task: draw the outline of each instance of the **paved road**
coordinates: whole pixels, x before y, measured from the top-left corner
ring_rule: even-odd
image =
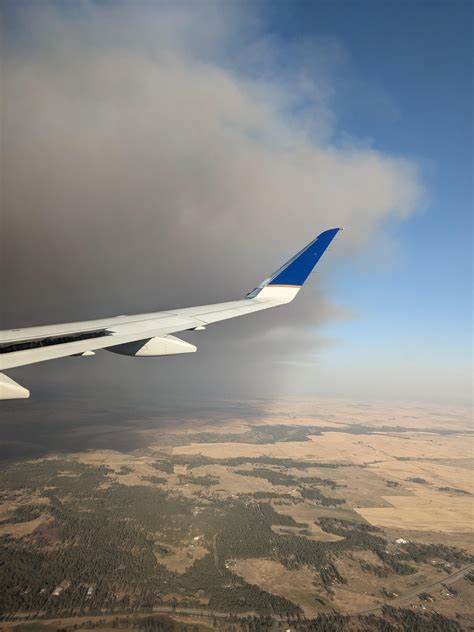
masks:
[[[375,613],[381,610],[383,605],[389,605],[395,607],[401,607],[409,605],[417,600],[417,596],[422,592],[430,593],[431,591],[443,589],[443,585],[450,585],[461,579],[470,571],[474,571],[474,562],[465,566],[449,575],[444,576],[437,580],[422,584],[401,596],[383,603],[375,607],[362,611],[358,611],[350,613],[362,615]]]
[[[260,616],[256,611],[240,612],[233,612],[211,611],[204,608],[202,610],[190,608],[179,607],[165,606],[155,605],[152,609],[153,613],[161,614],[182,615],[209,619],[210,618],[222,619],[230,617],[235,618],[259,617]],[[280,620],[280,617],[273,615],[272,619]]]

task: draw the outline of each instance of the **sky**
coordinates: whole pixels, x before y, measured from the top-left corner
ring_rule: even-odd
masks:
[[[338,225],[345,228],[297,300],[287,307],[215,325],[205,332],[183,335],[199,347],[196,355],[171,358],[132,359],[101,352],[93,358],[71,358],[10,371],[11,376],[47,402],[70,395],[167,406],[182,400],[330,397],[468,403],[472,395],[472,87],[472,2],[446,2],[159,2],[7,0],[2,6],[2,317],[4,329],[160,310],[240,298],[322,230]]]

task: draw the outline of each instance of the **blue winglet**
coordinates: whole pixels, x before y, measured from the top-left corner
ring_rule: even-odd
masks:
[[[271,276],[267,285],[279,285],[302,286],[340,229],[341,228],[334,228],[325,231],[298,253]]]
[[[272,275],[260,284],[257,288],[246,296],[251,298],[257,295],[259,291],[265,287],[280,286],[301,287],[304,283],[336,235],[343,228],[333,228],[323,232],[281,267]]]

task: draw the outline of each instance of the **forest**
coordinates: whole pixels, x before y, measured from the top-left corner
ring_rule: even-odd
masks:
[[[473,560],[461,549],[439,544],[426,545],[410,542],[396,546],[387,541],[382,530],[368,524],[321,516],[316,523],[324,531],[341,537],[339,541],[316,541],[302,536],[310,533],[309,526],[275,510],[271,502],[294,502],[290,495],[267,492],[242,493],[230,498],[186,496],[163,486],[178,457],[172,461],[158,460],[153,464],[158,475],[145,478],[158,485],[123,485],[120,477],[129,473],[128,466],[121,466],[113,478],[109,467],[87,465],[72,459],[60,458],[10,464],[0,472],[1,500],[17,502],[16,509],[2,516],[2,524],[21,525],[41,517],[40,525],[20,539],[6,534],[1,539],[0,566],[0,611],[5,620],[20,612],[46,617],[63,613],[90,614],[106,612],[124,615],[148,611],[157,605],[202,608],[203,598],[209,611],[229,613],[255,612],[261,615],[304,618],[299,605],[247,582],[233,571],[226,561],[249,558],[263,558],[276,561],[291,570],[307,567],[317,574],[330,596],[334,586],[345,584],[346,579],[338,568],[338,559],[357,550],[370,550],[379,558],[380,564],[365,563],[362,570],[382,577],[414,573],[418,563],[435,560],[458,567]],[[299,470],[298,461],[264,458],[239,458],[225,459],[234,466],[249,465],[252,469],[235,471],[244,476],[260,476],[275,485],[297,486],[302,494],[321,507],[339,500],[326,497],[317,486],[337,489],[338,485],[330,479],[303,475],[299,477],[281,470],[287,465]],[[190,545],[196,537],[207,552],[180,573],[170,570],[156,551],[168,545],[177,549]],[[219,480],[211,475],[195,475],[179,475],[177,480],[207,487]],[[26,496],[42,498],[44,504],[21,504]],[[321,619],[320,625],[339,625],[338,620]],[[203,464],[204,457],[190,457],[191,464]],[[301,530],[297,536],[289,530],[296,527]],[[287,527],[277,533],[272,526]]]

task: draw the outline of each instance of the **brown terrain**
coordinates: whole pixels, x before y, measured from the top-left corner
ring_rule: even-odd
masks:
[[[290,535],[316,542],[339,543],[344,537],[323,529],[321,520],[332,518],[350,525],[370,525],[381,529],[391,553],[396,550],[396,541],[452,546],[474,555],[474,512],[473,439],[469,410],[431,409],[418,405],[358,404],[326,401],[318,404],[273,403],[257,421],[245,419],[190,420],[177,426],[171,421],[156,427],[149,423],[139,431],[146,446],[128,453],[105,449],[68,454],[69,461],[110,469],[104,488],[114,484],[158,488],[192,501],[197,496],[204,505],[258,493],[270,494],[268,502],[278,514],[292,518],[296,525],[272,524],[271,529],[276,535]],[[380,560],[371,550],[349,550],[338,558],[335,566],[346,582],[325,587],[318,572],[306,563],[292,569],[273,558],[254,556],[216,560],[246,582],[299,605],[307,618],[328,612],[354,613],[378,610],[385,602],[422,612],[437,612],[459,620],[464,627],[474,616],[474,585],[464,577],[469,565],[445,565],[442,571],[437,560],[426,560],[416,564],[416,572],[405,575],[390,573],[380,577],[363,569],[380,566]],[[27,492],[0,502],[0,535],[20,540],[52,525],[48,498]],[[158,563],[181,575],[216,547],[191,530],[189,540],[171,544],[164,533],[156,531],[154,553]],[[257,470],[267,468],[294,478],[316,477],[333,481],[333,488],[320,487],[324,494],[342,502],[330,507],[303,495],[303,487],[265,478]],[[265,428],[289,430],[296,426],[308,430],[308,436],[278,438],[265,442]],[[31,520],[17,523],[7,521],[18,506],[34,506],[45,509]],[[238,457],[253,459],[250,463],[228,464],[222,462],[194,463],[198,455],[217,462]],[[168,472],[155,469],[156,460],[179,460]],[[269,458],[289,461],[284,468],[258,464]],[[0,628],[14,628],[15,620],[1,623]],[[200,477],[211,477],[206,485],[191,480]],[[429,592],[429,600],[420,600],[419,593]],[[203,607],[210,601],[203,595],[199,600]],[[50,454],[47,459],[55,460],[58,455]]]

